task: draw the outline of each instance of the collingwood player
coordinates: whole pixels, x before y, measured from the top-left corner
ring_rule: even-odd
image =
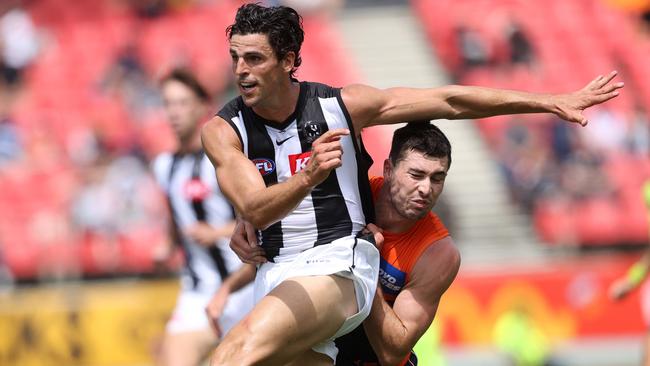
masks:
[[[246,287],[231,296],[214,331],[204,310],[211,297],[230,273],[237,270],[242,263],[228,247],[228,241],[234,227],[232,208],[219,190],[213,168],[202,149],[200,138],[200,126],[208,111],[209,95],[193,75],[187,71],[178,69],[173,71],[161,81],[161,86],[167,118],[177,138],[178,148],[175,152],[159,154],[153,162],[153,169],[157,181],[167,197],[171,221],[170,226],[171,238],[157,259],[162,260],[172,252],[172,240],[184,251],[185,264],[181,277],[181,289],[176,306],[166,327],[160,360],[160,364],[171,366],[197,366],[217,343],[219,338],[252,308],[252,286]]]

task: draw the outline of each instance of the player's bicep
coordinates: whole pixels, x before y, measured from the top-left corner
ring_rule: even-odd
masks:
[[[376,125],[391,124],[421,120],[442,119],[454,118],[458,112],[448,102],[446,88],[431,88],[427,89],[405,88],[397,88],[379,89],[363,85],[349,85],[342,90],[342,97],[353,121],[355,127],[359,132],[362,128]]]
[[[220,189],[233,206],[237,212],[244,212],[247,202],[247,198],[253,197],[256,192],[265,188],[264,182],[256,167],[243,153],[239,139],[234,130],[224,121],[216,116],[203,127],[201,136],[203,145],[207,155],[215,168]]]

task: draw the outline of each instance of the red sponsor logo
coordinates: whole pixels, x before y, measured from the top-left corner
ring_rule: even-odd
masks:
[[[304,169],[307,165],[309,161],[311,155],[311,151],[299,154],[293,154],[288,156],[292,176]]]
[[[208,197],[210,193],[210,188],[204,183],[198,179],[193,179],[189,181],[184,185],[184,194],[187,199],[196,202],[201,201]]]

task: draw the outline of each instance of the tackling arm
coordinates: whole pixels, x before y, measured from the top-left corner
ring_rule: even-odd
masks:
[[[377,355],[381,365],[397,365],[404,360],[418,340],[429,327],[435,316],[441,297],[456,277],[460,264],[460,255],[449,236],[440,240],[425,251],[415,265],[411,274],[411,279],[405,288],[400,292],[391,308],[382,297],[380,289],[376,293],[370,315],[364,322],[366,333],[371,345]]]

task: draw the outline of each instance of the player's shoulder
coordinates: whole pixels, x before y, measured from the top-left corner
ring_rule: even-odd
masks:
[[[162,152],[155,156],[150,165],[154,175],[159,182],[163,179],[163,177],[167,176],[173,160],[174,154],[173,152]]]
[[[431,278],[430,274],[434,273],[443,278],[451,276],[455,277],[460,265],[461,257],[460,252],[454,243],[451,237],[448,236],[441,239],[437,240],[435,244],[428,247],[421,253],[415,264],[412,273],[415,277]]]
[[[307,81],[301,81],[301,84],[305,92],[305,96],[308,98],[326,98],[339,97],[341,88],[331,86],[323,83]]]
[[[235,117],[239,115],[240,111],[246,107],[241,96],[238,96],[233,98],[227,103],[217,112],[217,116],[227,121],[228,121]]]

